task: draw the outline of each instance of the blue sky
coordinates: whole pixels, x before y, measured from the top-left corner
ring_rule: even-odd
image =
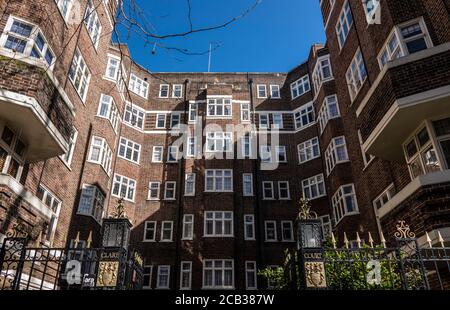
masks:
[[[311,44],[325,41],[323,26],[318,0],[263,0],[249,15],[223,29],[194,34],[186,37],[157,41],[161,44],[188,49],[193,52],[204,52],[208,50],[210,42],[219,42],[220,46],[212,53],[211,72],[286,72],[305,60],[309,52]],[[135,35],[121,31],[121,41],[127,43],[135,60],[140,64],[154,72],[188,72],[207,71],[208,65],[208,55],[194,56],[188,56],[172,51],[157,47],[156,53],[152,55],[153,45],[145,46],[142,39]],[[187,0],[135,0],[144,13],[148,21],[149,27],[154,27],[156,33],[160,35],[185,31],[189,26],[187,15],[188,9]],[[256,0],[191,0],[192,6],[192,18],[194,28],[220,24],[233,17],[238,15],[254,4]]]

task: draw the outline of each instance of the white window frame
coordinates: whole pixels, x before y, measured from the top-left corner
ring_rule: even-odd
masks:
[[[203,275],[202,288],[205,289],[234,289],[234,283],[235,279],[234,272],[234,260],[230,259],[204,259],[203,262]],[[222,283],[224,283],[225,277],[225,271],[231,269],[224,266],[226,262],[230,263],[231,262],[232,281],[231,285],[225,285],[217,286],[215,285],[216,281],[215,276],[216,278],[217,272],[215,272],[219,270],[221,271]],[[207,270],[211,270],[212,271],[212,275],[211,282],[214,284],[208,287],[205,283],[205,275]],[[215,262],[217,261],[221,261],[222,265],[222,266],[221,270],[215,267]],[[211,268],[206,269],[205,265],[206,265],[207,262],[211,262],[212,266]]]
[[[152,163],[163,163],[164,159],[164,147],[162,146],[153,146],[152,157]],[[161,159],[159,161],[157,157],[155,156],[159,153],[155,151],[158,150],[160,150],[160,157]]]
[[[135,74],[136,73],[131,73],[129,83],[129,90],[135,94],[145,99],[149,98],[148,97],[149,83]]]
[[[157,129],[166,129],[166,125],[167,115],[164,113],[158,113],[156,114],[155,127]],[[159,124],[160,120],[161,122],[163,119],[163,124],[161,127]],[[161,117],[161,121],[160,119]]]
[[[272,181],[263,181],[262,184],[263,200],[275,200],[274,191],[274,182]],[[269,197],[266,196],[266,192],[265,191],[266,187],[264,186],[269,185],[270,185],[270,188],[266,188],[271,190],[271,196]]]
[[[88,2],[85,13],[84,18],[84,22],[86,29],[93,44],[96,49],[98,48],[98,45],[101,37],[102,27],[100,19],[98,15],[97,9],[94,6],[94,4],[92,0],[88,0]]]
[[[323,174],[319,174],[309,178],[303,179],[301,183],[302,187],[302,191],[303,197],[309,200],[313,200],[321,198],[327,196],[325,182]],[[317,195],[313,195],[313,188],[314,188]],[[309,198],[306,192],[307,188],[309,191]],[[323,191],[322,194],[320,189],[320,187],[321,189],[322,187]]]
[[[246,197],[252,197],[254,196],[253,181],[253,174],[251,173],[243,173],[242,178],[242,188],[243,196]],[[250,183],[250,192],[247,192],[246,189],[246,183]],[[246,178],[249,178],[249,180],[246,180]]]
[[[170,287],[170,265],[159,265],[158,268],[157,278],[157,282],[156,289],[169,289]],[[161,270],[164,269],[162,268],[167,269],[167,285],[161,285],[160,277],[161,275]]]
[[[234,213],[231,211],[204,211],[204,237],[210,237],[215,238],[219,237],[224,238],[234,238]],[[226,223],[230,223],[230,232],[227,234],[225,231]],[[210,233],[207,228],[208,222],[212,222],[212,232]],[[216,230],[218,221],[221,225],[221,233],[218,233]],[[216,217],[220,213],[220,218]],[[211,217],[207,216],[211,215]]]
[[[77,214],[82,215],[89,216],[96,220],[100,224],[102,223],[103,215],[105,208],[105,204],[106,196],[97,186],[89,184],[83,184],[82,191],[77,211]],[[81,209],[82,203],[84,202],[88,202],[89,209]],[[88,191],[89,189],[92,190],[88,195]]]
[[[198,117],[198,104],[196,103],[189,103],[189,109],[188,122],[191,123],[195,123],[197,121]]]
[[[190,197],[194,197],[195,196],[196,188],[196,173],[187,173],[185,176],[185,189],[184,196]],[[192,183],[192,192],[188,192],[188,185],[187,187],[188,182],[193,182]],[[189,179],[190,177],[194,179],[191,181]]]
[[[267,93],[267,85],[263,84],[258,84],[257,87],[257,98],[260,99],[264,99],[268,98]],[[260,92],[264,92],[264,94],[265,95],[261,96]]]
[[[358,48],[346,72],[346,78],[348,90],[352,103],[357,97],[364,85],[368,77],[367,69],[365,66],[364,57],[362,53],[360,48]]]
[[[273,148],[269,145],[264,145],[260,146],[260,154],[261,162],[265,163],[269,163],[273,162],[272,149]]]
[[[182,236],[182,240],[193,240],[194,234],[194,215],[192,214],[184,214],[183,217]],[[188,229],[187,228],[188,232],[186,235],[186,226]]]
[[[0,150],[6,151],[6,159],[3,165],[3,170],[0,169],[0,173],[8,174],[17,180],[20,180],[22,175],[25,162],[24,157],[27,151],[27,147],[19,138],[19,136],[14,130],[0,122]],[[11,133],[13,135],[11,143],[7,143],[1,138],[5,129],[6,127]],[[14,163],[16,163],[16,167],[18,165],[17,171],[16,171],[15,175],[11,175],[10,168],[14,167]],[[21,145],[22,149],[21,155],[17,153],[17,147]]]
[[[272,220],[269,220],[264,222],[265,234],[265,242],[276,242],[278,241],[277,234],[277,228],[276,221]],[[273,224],[274,237],[273,239],[269,239],[268,236],[268,226],[269,224]]]
[[[139,130],[143,130],[144,126],[145,118],[146,111],[141,108],[136,106],[136,105],[130,103],[126,103],[125,110],[123,122],[131,127]],[[134,120],[135,124],[132,124]],[[141,123],[140,127],[139,123]]]
[[[65,22],[69,22],[68,21],[71,11],[74,1],[75,0],[55,0],[56,3],[59,11],[61,14]]]
[[[169,98],[170,86],[169,84],[160,84],[159,94],[159,98]],[[166,96],[162,96],[163,92],[163,91],[167,91],[167,95]],[[163,89],[168,88],[165,90]]]
[[[279,200],[289,200],[291,199],[290,190],[290,186],[289,181],[278,181],[278,196]],[[283,184],[287,186],[284,188],[283,189],[287,190],[287,197],[282,197],[281,192],[281,185]]]
[[[187,144],[186,156],[189,157],[196,157],[197,155],[198,150],[197,149],[197,137],[187,137],[187,141],[186,146]],[[193,150],[194,152],[192,153],[191,151]]]
[[[244,240],[248,241],[252,241],[256,240],[255,231],[255,218],[253,214],[245,214],[244,217]],[[247,227],[251,225],[252,235],[253,236],[249,236],[247,232]],[[251,219],[251,221],[248,221],[248,219]]]
[[[340,49],[342,49],[346,42],[354,22],[354,18],[353,18],[349,1],[346,1],[343,6],[339,15],[338,20],[336,24],[336,31],[337,39],[339,46]],[[347,31],[345,34],[345,29],[347,29]],[[342,38],[341,36],[342,33]]]
[[[302,106],[293,113],[294,115],[294,121],[296,130],[300,130],[315,123],[315,112],[312,103],[309,103]],[[306,118],[306,121],[303,119]]]
[[[114,55],[108,54],[108,58],[106,70],[104,76],[107,79],[112,81],[117,82],[119,78],[119,73],[121,73],[120,64],[121,66],[121,58]],[[114,65],[113,62],[117,62]],[[111,72],[113,73],[111,77]]]
[[[321,157],[321,153],[320,149],[319,138],[315,137],[311,139],[299,144],[297,147],[298,153],[299,164],[303,164],[305,163]],[[301,158],[304,157],[304,160]],[[315,154],[315,150],[317,151]],[[301,155],[304,154],[303,156]]]
[[[102,94],[101,95],[99,105],[97,113],[97,116],[108,120],[115,133],[117,133],[118,125],[120,118],[119,112],[117,106],[113,97],[108,95]],[[102,112],[104,105],[106,108],[106,115],[103,115]]]
[[[172,114],[171,112],[170,128],[172,129],[176,129],[180,128],[181,122],[181,113],[177,113],[173,112]],[[174,123],[174,122],[176,118],[178,119],[176,123]]]
[[[170,145],[172,146],[168,146],[167,157],[166,162],[169,163],[177,163],[179,159],[179,148],[178,146]],[[174,157],[173,159],[170,157]]]
[[[183,84],[175,84],[173,85],[172,86],[172,98],[176,98],[179,99],[183,97]],[[178,97],[176,94],[177,91],[181,92],[180,93],[180,94]],[[175,89],[178,88],[179,88],[179,90]]]
[[[69,140],[68,147],[68,151],[64,154],[59,156],[60,158],[67,167],[70,168],[73,159],[74,151],[75,153],[76,144],[78,136],[78,132],[76,128],[74,127],[73,126],[73,130]]]
[[[282,129],[284,128],[283,119],[283,114],[281,113],[272,113],[272,128],[275,129]]]
[[[227,152],[233,152],[234,148],[233,147],[233,133],[231,132],[224,132],[218,131],[220,132],[207,132],[206,135],[206,153]],[[212,149],[209,147],[212,146]]]
[[[118,157],[123,159],[134,163],[139,165],[140,161],[141,145],[133,141],[123,137],[120,137],[118,151]],[[127,154],[131,152],[131,158],[127,158]],[[124,153],[120,155],[122,147],[124,149]],[[136,155],[137,157],[136,161],[135,159]]]
[[[273,99],[281,99],[281,94],[280,85],[272,84],[270,86],[270,98]],[[273,96],[274,92],[277,92],[278,94],[278,96]]]
[[[332,229],[332,223],[331,218],[329,214],[325,214],[327,215],[320,216],[319,218],[321,222],[322,230],[322,234],[323,240],[325,240],[331,235]]]
[[[0,37],[0,43],[1,49],[11,55],[12,58],[16,58],[23,59],[27,61],[34,60],[36,61],[31,62],[51,71],[53,70],[56,57],[43,33],[38,26],[21,18],[10,15],[7,21],[3,32]],[[31,28],[29,36],[12,31],[12,27],[15,21]],[[14,51],[6,47],[7,40],[10,37],[16,40],[15,49]],[[24,43],[24,50],[20,52],[17,48],[17,41]],[[39,47],[39,37],[42,44],[42,48]],[[15,54],[25,55],[27,57],[19,57]],[[49,54],[51,59],[46,59]]]
[[[358,204],[356,194],[355,188],[354,184],[347,184],[341,186],[332,197],[332,203],[334,219],[336,225],[344,218],[352,215],[359,214]],[[348,211],[347,201],[345,197],[353,196],[355,206],[353,211]],[[344,193],[344,188],[351,188],[353,192],[349,193]]]
[[[154,265],[144,265],[143,267],[143,281],[146,276],[148,276],[149,280],[148,287],[147,285],[143,285],[143,289],[147,290],[151,289],[152,280],[153,266]],[[150,271],[147,273],[146,274],[146,269]],[[145,284],[144,281],[143,282],[143,284]]]
[[[96,136],[92,136],[90,145],[89,150],[88,162],[100,165],[109,177],[112,171],[112,158],[113,156],[112,151],[106,139],[102,137]],[[98,155],[98,159],[93,158],[94,154],[94,149],[99,149]],[[100,141],[100,144],[96,143]]]
[[[251,122],[251,112],[250,103],[241,103],[241,122],[246,123]],[[248,117],[246,119],[245,115],[247,112]]]
[[[295,81],[290,84],[291,94],[291,100],[293,100],[305,94],[311,90],[309,75],[307,74]]]
[[[114,197],[118,198],[122,198],[120,195],[122,187],[126,185],[126,193],[124,199],[127,201],[134,203],[135,199],[137,184],[136,180],[130,178],[122,175],[116,174],[114,174],[113,185],[111,189],[111,195]],[[114,193],[115,188],[115,184],[116,184],[119,183],[118,194]],[[133,197],[129,198],[131,192]]]
[[[320,129],[320,134],[322,134],[330,120],[338,118],[341,116],[337,97],[336,95],[330,95],[332,96],[327,96],[324,100],[320,109],[317,117]],[[335,105],[337,114],[336,115],[332,115],[330,106],[333,106],[331,105]]]
[[[346,140],[345,136],[339,136],[341,137],[336,137],[332,139],[330,143],[325,152],[325,157],[327,176],[331,174],[331,173],[338,164],[349,162],[349,157],[347,148],[346,144]],[[339,148],[344,148],[345,150],[345,159],[339,159],[339,154],[337,150]],[[343,143],[338,145],[336,142],[338,139],[342,139]]]
[[[69,72],[69,79],[75,89],[81,100],[83,104],[85,103],[90,83],[91,77],[91,72],[88,67],[86,62],[79,48],[77,47],[74,54]],[[80,77],[79,79],[76,77]]]
[[[424,17],[420,17],[395,26],[388,37],[380,51],[377,57],[380,68],[382,70],[387,63],[388,62],[411,54],[410,53],[407,47],[406,42],[416,40],[422,37],[424,40],[428,48],[434,47],[431,39],[425,22],[423,18]],[[412,25],[418,23],[422,31],[422,34],[414,36],[410,38],[404,39],[402,34],[401,29]],[[390,44],[393,42],[397,43],[394,45]]]
[[[205,172],[205,192],[233,192],[233,170],[231,169],[207,169]],[[208,178],[213,178],[213,189],[209,190],[208,190],[207,186]],[[225,189],[225,178],[229,178],[231,179],[230,184],[231,188],[228,190]],[[217,188],[217,178],[221,177],[221,180],[222,188],[220,189]],[[213,173],[213,176],[208,176],[209,171]],[[229,176],[225,176],[225,171],[226,172],[231,175]],[[221,176],[218,176],[217,177],[218,172],[221,172]]]
[[[177,182],[175,181],[167,181],[165,182],[164,195],[164,200],[176,200],[176,188]],[[172,189],[173,191],[173,196],[171,197],[168,196],[168,191]],[[169,188],[169,187],[173,187],[174,188]]]
[[[161,224],[161,229],[160,242],[173,242],[173,227],[174,222],[172,221],[162,221]],[[169,230],[169,228],[164,226],[166,225],[166,224],[170,226],[170,238],[164,238],[164,232]]]
[[[365,152],[363,144],[362,136],[360,131],[358,128],[358,137],[360,145],[361,154],[363,159],[364,167],[365,169],[375,158],[376,157],[372,155]]]
[[[190,290],[192,285],[192,261],[181,261],[180,268],[180,290]],[[185,274],[188,273],[188,284],[187,286],[183,286],[183,275]]]
[[[144,223],[144,227],[143,242],[155,242],[156,240],[157,222],[155,221],[145,221]],[[153,234],[152,233],[152,238],[147,238],[147,232],[148,230],[152,230]],[[147,227],[151,225],[153,225],[153,227],[151,228]]]
[[[158,181],[150,181],[149,183],[149,187],[147,200],[153,201],[157,201],[160,200],[160,189],[161,183]],[[151,193],[153,189],[157,191],[156,196],[157,197],[152,197]],[[157,185],[157,187],[152,187],[155,185]]]
[[[245,272],[246,286],[246,290],[256,290],[257,288],[257,268],[256,261],[245,261]],[[253,275],[252,277],[255,284],[254,286],[249,286],[249,275],[250,271]],[[254,266],[250,268],[249,265],[253,265]]]
[[[279,163],[287,163],[288,161],[287,157],[286,146],[275,146],[275,161]],[[280,160],[280,156],[283,155],[284,159],[285,160]]]
[[[329,55],[324,55],[326,56],[319,57],[314,68],[312,78],[314,86],[315,92],[317,94],[318,94],[323,84],[324,83],[328,81],[333,80],[333,74],[331,66],[330,57]],[[325,78],[324,70],[326,68],[328,68],[330,76],[326,77]]]
[[[232,103],[232,99],[230,98],[208,98],[207,101],[207,118],[212,118],[231,119],[233,114]],[[218,107],[221,107],[223,113],[219,114],[218,111]],[[213,109],[214,113],[211,113],[211,107],[213,107]],[[226,114],[225,111],[229,111],[229,114]]]
[[[291,242],[295,241],[294,234],[293,226],[293,222],[291,221],[281,221],[280,226],[281,224],[281,232],[282,242]],[[289,230],[290,232],[291,238],[287,239],[285,238],[284,233],[284,232],[285,227],[283,226],[287,224],[289,226]]]
[[[270,120],[269,113],[260,113],[259,116],[259,129],[269,129],[270,125]]]
[[[43,199],[39,198],[42,202],[48,209],[51,213],[50,220],[48,223],[47,230],[45,233],[45,238],[43,238],[43,244],[49,246],[51,245],[56,232],[57,227],[60,214],[62,206],[62,201],[51,191],[45,186],[41,183],[38,187],[39,190],[42,191],[42,198]]]
[[[373,200],[373,205],[376,210],[379,210],[396,195],[395,187],[394,183],[392,183],[381,193]]]

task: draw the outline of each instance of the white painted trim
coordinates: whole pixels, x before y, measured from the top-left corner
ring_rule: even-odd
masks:
[[[396,100],[392,105],[388,111],[373,130],[370,135],[366,140],[363,145],[364,151],[367,152],[368,148],[372,145],[379,135],[395,116],[399,110],[424,103],[429,101],[441,99],[450,96],[450,85],[449,85],[423,92]]]
[[[28,108],[36,115],[38,119],[51,135],[58,144],[61,149],[65,151],[68,149],[68,142],[66,141],[42,108],[35,98],[17,93],[2,89],[0,89],[0,100]]]
[[[392,61],[388,62],[380,73],[363,99],[356,112],[358,118],[362,112],[370,99],[389,70],[393,68],[407,64],[413,62],[436,55],[450,50],[450,42],[444,44],[433,47],[416,53],[408,55]]]
[[[34,209],[46,217],[46,218],[51,219],[53,212],[45,205],[33,194],[22,185],[9,175],[0,174],[0,185],[4,185],[11,189],[14,193],[25,200]]]
[[[378,211],[379,218],[381,219],[393,210],[405,200],[413,194],[422,187],[441,183],[450,182],[450,170],[445,170],[420,176],[416,178],[411,182],[402,190],[399,192],[389,201],[381,208]]]

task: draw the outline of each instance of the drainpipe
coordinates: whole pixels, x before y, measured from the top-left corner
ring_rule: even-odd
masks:
[[[257,147],[256,151],[256,160],[253,160],[253,174],[254,184],[253,184],[255,195],[255,212],[254,217],[255,233],[255,237],[257,240],[257,255],[256,259],[257,267],[261,267],[265,264],[264,245],[264,241],[262,237],[264,230],[264,224],[263,219],[261,215],[261,199],[259,183],[259,172],[260,160],[258,155],[259,139],[258,133],[256,135],[256,143]],[[256,130],[256,112],[254,104],[253,91],[253,81],[247,73],[247,77],[249,88],[250,104],[250,108],[252,112],[252,125],[255,125]],[[253,142],[251,145],[253,146]]]
[[[172,281],[175,290],[176,289],[177,279],[179,279],[179,274],[181,258],[181,239],[183,227],[183,198],[182,196],[184,187],[185,179],[185,159],[183,155],[179,162],[178,180],[177,184],[178,184],[177,194],[178,198],[178,213],[177,217],[178,221],[178,228],[176,236],[175,263]],[[187,126],[188,124],[188,114],[187,87],[189,83],[188,78],[184,82],[184,115],[183,124]]]

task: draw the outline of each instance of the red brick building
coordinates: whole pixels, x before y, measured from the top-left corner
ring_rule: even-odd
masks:
[[[398,219],[406,220],[423,243],[425,230],[435,239],[438,229],[446,240],[450,239],[449,207],[450,193],[450,51],[450,2],[445,0],[371,1],[320,1],[327,38],[327,45],[314,45],[306,62],[286,73],[163,73],[151,72],[134,63],[126,46],[111,43],[116,1],[47,1],[11,0],[1,2],[0,73],[0,232],[2,239],[17,223],[31,236],[33,242],[41,236],[42,246],[71,246],[78,233],[83,245],[92,231],[94,246],[99,246],[102,219],[113,211],[119,198],[124,198],[126,213],[133,224],[131,242],[145,257],[145,287],[161,289],[250,289],[267,287],[268,283],[257,277],[257,270],[283,264],[285,248],[295,247],[295,224],[299,198],[306,196],[322,220],[324,237],[333,231],[342,243],[344,231],[350,239],[356,239],[356,231],[365,239],[370,231],[375,239],[391,237]],[[243,134],[230,126],[255,126],[254,130]]]

